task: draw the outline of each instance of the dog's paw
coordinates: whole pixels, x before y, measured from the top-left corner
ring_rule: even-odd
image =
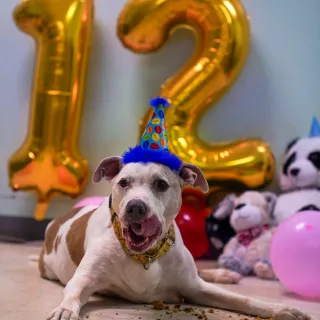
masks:
[[[274,280],[276,279],[275,275],[271,266],[261,261],[258,261],[254,266],[254,273],[259,277],[263,279],[267,279]]]
[[[80,320],[79,316],[70,310],[66,309],[67,308],[57,307],[47,318],[47,320]]]
[[[216,270],[215,281],[213,281],[217,283],[230,284],[237,284],[242,279],[242,275],[236,272],[224,269],[218,269]]]
[[[204,270],[200,270],[199,273],[200,277],[206,281],[209,282],[227,284],[237,284],[242,278],[242,277],[239,273],[235,272],[225,269],[206,269]]]
[[[296,309],[295,309],[286,308],[281,310],[275,315],[274,320],[312,320],[312,318],[308,315]]]

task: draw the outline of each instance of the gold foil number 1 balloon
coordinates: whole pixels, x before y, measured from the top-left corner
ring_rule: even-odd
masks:
[[[28,133],[24,143],[9,160],[9,174],[11,187],[15,190],[33,190],[37,192],[38,198],[38,204],[35,211],[35,218],[41,221],[44,217],[51,197],[58,194],[77,196],[84,188],[88,174],[87,164],[80,154],[78,147],[78,139],[82,110],[86,71],[92,27],[93,15],[93,0],[25,0],[15,8],[13,15],[17,26],[24,32],[30,35],[35,39],[37,51]]]
[[[160,1],[148,0],[133,0],[128,2],[119,16],[118,25],[118,35],[124,46],[137,53],[147,53],[158,50],[166,41],[172,31],[179,27],[191,29],[194,33],[197,41],[196,49],[188,62],[174,75],[161,86],[161,95],[170,99],[173,107],[166,110],[167,127],[170,144],[170,150],[178,155],[184,161],[194,163],[203,169],[210,184],[214,185],[217,181],[235,181],[252,188],[259,187],[269,182],[272,178],[274,170],[274,159],[269,147],[266,143],[258,139],[252,139],[214,144],[205,143],[198,137],[197,128],[199,121],[208,107],[222,97],[236,79],[243,67],[248,53],[249,43],[249,27],[246,14],[239,0],[164,0]],[[141,128],[144,129],[153,111],[149,111],[141,123]]]

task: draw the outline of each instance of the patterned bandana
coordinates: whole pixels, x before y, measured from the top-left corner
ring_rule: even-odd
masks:
[[[175,229],[173,224],[170,225],[168,233],[166,237],[162,240],[158,241],[155,247],[148,251],[144,253],[139,254],[131,251],[130,250],[127,245],[126,240],[123,235],[122,227],[118,217],[112,205],[112,199],[110,195],[109,202],[109,207],[111,214],[111,219],[113,226],[114,232],[122,247],[125,252],[131,259],[136,261],[142,264],[147,271],[150,266],[150,264],[162,256],[167,252],[174,246],[175,242]]]
[[[269,229],[269,225],[265,225],[263,226],[259,226],[251,228],[245,231],[240,232],[236,235],[238,242],[244,246],[248,246],[253,240],[259,237],[264,230],[268,230]]]

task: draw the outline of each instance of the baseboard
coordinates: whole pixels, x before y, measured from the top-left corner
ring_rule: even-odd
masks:
[[[22,217],[16,217],[6,216],[0,215],[0,241],[13,242],[39,241],[44,239],[45,230],[47,226],[51,220],[37,221],[32,218]]]

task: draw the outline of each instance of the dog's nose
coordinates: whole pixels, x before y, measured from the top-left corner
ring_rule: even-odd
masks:
[[[244,208],[246,204],[242,203],[240,204],[238,204],[235,208],[235,210],[239,210],[243,208],[243,206]]]
[[[129,221],[130,222],[141,222],[142,219],[145,218],[148,212],[148,207],[143,201],[139,200],[130,200],[127,205],[126,208],[127,218]]]
[[[296,168],[292,168],[290,171],[290,174],[295,177],[299,174],[300,170],[301,169]]]

